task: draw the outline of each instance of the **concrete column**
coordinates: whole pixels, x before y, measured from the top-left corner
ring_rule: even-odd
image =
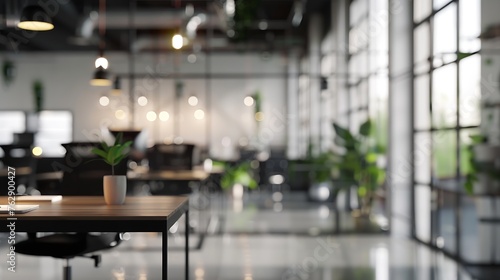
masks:
[[[287,155],[289,159],[296,159],[300,156],[299,133],[300,126],[299,125],[299,85],[298,81],[299,73],[299,56],[300,54],[298,50],[293,50],[289,52],[288,56],[287,73],[288,71],[287,90]]]
[[[389,143],[388,166],[388,182],[391,206],[390,210],[391,232],[398,236],[410,236],[412,231],[412,218],[413,162],[412,144],[413,140],[413,95],[412,62],[413,41],[412,0],[391,0],[389,7],[390,18],[389,25],[389,74],[390,78],[389,87]]]
[[[313,14],[310,19],[308,28],[309,58],[310,89],[310,116],[309,120],[310,130],[310,142],[313,146],[313,153],[318,154],[320,151],[320,125],[321,121],[320,108],[321,81],[320,77],[321,73],[321,54],[322,20],[321,15],[317,14]]]
[[[348,69],[347,65],[348,59],[348,48],[349,44],[348,37],[348,0],[339,0],[332,3],[332,17],[334,22],[332,24],[335,31],[334,38],[335,42],[334,43],[336,54],[336,83],[335,88],[336,94],[336,111],[335,122],[336,122],[344,126],[348,126],[347,111],[349,108],[349,103],[347,87],[347,77]]]

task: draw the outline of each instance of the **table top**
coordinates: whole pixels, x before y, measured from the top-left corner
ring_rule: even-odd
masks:
[[[125,220],[129,221],[138,220],[167,220],[179,211],[183,212],[188,206],[188,198],[181,196],[157,196],[127,197],[124,205],[105,205],[104,197],[98,196],[63,196],[62,200],[57,202],[18,202],[15,204],[39,204],[39,209],[23,214],[15,214],[15,217],[21,220],[86,220]],[[0,204],[7,204],[7,197],[0,197]],[[0,219],[8,218],[9,214],[0,214]]]
[[[163,180],[194,181],[202,181],[208,178],[211,173],[205,171],[200,169],[193,170],[172,170],[154,171],[146,170],[130,171],[126,174],[129,180],[136,180],[159,181]],[[53,172],[48,172],[35,174],[37,180],[62,180],[63,176],[63,171],[55,171]],[[28,167],[20,167],[16,169],[16,176],[22,176],[31,175],[32,169]],[[0,169],[0,177],[6,177],[8,173],[6,169]]]
[[[150,170],[143,172],[137,172],[131,171],[127,173],[127,178],[130,180],[149,180],[153,181],[158,180],[167,180],[190,181],[202,181],[206,179],[210,176],[210,173],[206,172],[202,170],[168,170],[154,171]]]
[[[23,176],[32,174],[32,168],[28,167],[16,167],[15,169],[15,173],[16,177],[19,176]],[[0,171],[0,177],[7,177],[9,174],[10,176],[8,168],[1,168]]]

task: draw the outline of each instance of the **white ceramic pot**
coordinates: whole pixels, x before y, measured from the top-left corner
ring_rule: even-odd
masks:
[[[312,200],[321,202],[326,201],[332,197],[333,189],[332,183],[330,181],[327,181],[323,182],[316,182],[311,184],[309,188],[309,196]]]
[[[494,157],[495,155],[492,151],[492,147],[488,144],[478,144],[473,147],[473,151],[475,158],[476,161],[481,162],[490,162],[494,161]]]
[[[103,177],[103,185],[104,197],[107,205],[117,205],[122,204],[125,202],[127,183],[127,179],[125,175],[107,175]]]

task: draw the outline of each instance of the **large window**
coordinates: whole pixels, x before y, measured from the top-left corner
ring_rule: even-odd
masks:
[[[357,134],[361,124],[370,119],[374,127],[371,146],[377,147],[382,154],[387,149],[388,123],[388,7],[388,0],[355,0],[350,2],[349,10],[348,57],[348,70],[347,89],[348,109],[345,116],[350,130]],[[382,203],[380,208],[375,205],[374,210],[386,216],[386,210]],[[383,159],[379,164],[384,165]]]
[[[460,245],[458,228],[461,222],[458,208],[461,207],[460,184],[448,182],[458,182],[468,168],[464,147],[470,143],[469,135],[475,134],[480,123],[480,57],[479,53],[480,43],[478,37],[480,33],[480,0],[459,1],[455,0],[414,0],[414,60],[413,64],[414,82],[414,173],[415,237],[419,240],[442,249],[453,255],[459,254]]]
[[[64,157],[65,151],[61,144],[71,142],[73,133],[73,120],[72,113],[68,111],[41,111],[38,115],[28,114],[23,111],[2,111],[0,114],[0,144],[12,144],[14,141],[14,133],[24,133],[28,128],[35,132],[35,145],[41,147],[43,152],[42,155],[45,157]],[[4,156],[3,152],[0,148],[0,157]]]
[[[387,0],[356,0],[351,2],[349,12],[349,33],[348,90],[349,108],[347,115],[350,127],[353,131],[357,131],[359,125],[370,118],[375,126],[374,135],[378,146],[386,148],[388,131],[387,129],[388,107],[388,4]]]
[[[43,149],[43,156],[48,157],[61,157],[65,155],[65,150],[60,144],[68,143],[72,141],[72,134],[73,120],[71,112],[67,111],[42,111],[39,115],[39,129],[35,136],[35,144]]]

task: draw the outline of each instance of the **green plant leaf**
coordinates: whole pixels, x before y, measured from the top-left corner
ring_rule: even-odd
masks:
[[[114,145],[116,145],[121,144],[123,136],[123,133],[121,132],[119,133],[118,133],[115,139]]]
[[[110,148],[107,156],[107,160],[109,164],[114,166],[115,164],[115,160],[118,155],[118,152],[119,146],[113,146],[111,147]]]
[[[486,137],[482,135],[471,135],[469,136],[472,141],[474,144],[485,143],[486,141]],[[472,146],[471,147],[472,149]]]
[[[372,125],[371,120],[368,120],[360,126],[359,130],[359,134],[362,135],[366,137],[370,135]]]
[[[336,135],[343,139],[344,141],[349,142],[347,141],[352,141],[353,137],[349,130],[342,128],[342,127],[335,123],[333,123],[334,128]]]
[[[109,151],[109,147],[108,144],[104,141],[102,141],[101,144],[102,147],[105,152],[108,152]]]
[[[93,153],[98,156],[104,158],[102,159],[107,159],[107,153],[105,151],[98,148],[94,148],[90,151]]]

